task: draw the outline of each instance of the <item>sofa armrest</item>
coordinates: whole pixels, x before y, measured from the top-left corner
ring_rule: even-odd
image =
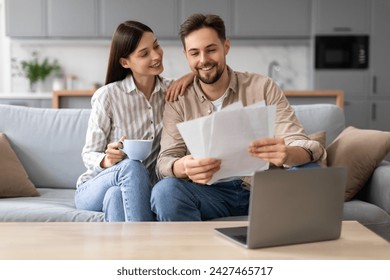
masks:
[[[364,187],[365,199],[366,201],[374,204],[385,210],[386,212],[390,213],[390,162],[386,161],[382,161],[380,165],[376,168],[365,188]]]

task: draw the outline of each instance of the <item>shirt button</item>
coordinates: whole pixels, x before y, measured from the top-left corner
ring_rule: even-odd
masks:
[[[151,124],[153,124],[153,121],[151,121]]]

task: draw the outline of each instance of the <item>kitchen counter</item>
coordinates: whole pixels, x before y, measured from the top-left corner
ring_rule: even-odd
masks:
[[[30,92],[18,93],[0,93],[0,103],[5,104],[18,105],[36,107],[68,108],[90,108],[90,100],[95,90],[92,89],[88,90],[61,90],[50,92],[40,92],[34,93]],[[292,105],[302,104],[325,103],[332,103],[342,108],[344,104],[344,95],[343,91],[297,90],[283,90]]]
[[[53,98],[52,107],[55,108],[89,108],[91,107],[90,102],[91,97],[95,91],[96,90],[60,90],[56,91],[53,91],[52,94]]]
[[[51,99],[52,97],[52,93],[50,92],[11,92],[13,93],[5,92],[0,92],[0,99]]]
[[[13,93],[5,92],[0,92],[0,104],[14,105],[19,106],[35,107],[46,108],[52,108],[52,92],[35,92],[37,93],[29,92],[11,92]]]
[[[46,92],[0,92],[0,104],[5,104],[12,105],[33,107],[50,108],[91,108],[90,100],[95,90],[58,90],[60,91]]]
[[[342,108],[344,107],[344,92],[341,90],[284,90],[284,92],[289,101],[291,105],[313,104],[318,103],[329,103],[334,104]]]

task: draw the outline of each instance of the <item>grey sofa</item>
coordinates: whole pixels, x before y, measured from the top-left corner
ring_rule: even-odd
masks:
[[[74,199],[75,183],[78,177],[85,169],[81,159],[81,151],[84,143],[89,115],[89,110],[79,109],[47,109],[5,105],[0,105],[0,132],[5,133],[12,147],[41,196],[33,197],[0,198],[0,221],[7,222],[62,222],[73,221],[77,222],[90,221],[104,221],[104,213],[77,210],[74,205]]]
[[[0,105],[0,132],[5,133],[13,148],[26,170],[30,178],[40,193],[40,197],[0,198],[0,221],[7,222],[39,222],[62,222],[103,221],[103,213],[90,211],[83,211],[75,209],[73,199],[77,177],[85,170],[81,158],[81,151],[84,143],[90,109],[53,109],[31,108],[6,105]],[[384,161],[377,168],[369,182],[354,200],[345,203],[344,220],[357,220],[390,241],[390,162]],[[333,104],[316,104],[314,105],[298,105],[294,106],[297,116],[303,124],[307,134],[325,130],[327,138],[327,146],[344,129],[345,123],[343,111]]]

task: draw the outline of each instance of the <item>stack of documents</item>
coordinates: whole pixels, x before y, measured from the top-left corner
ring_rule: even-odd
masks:
[[[177,124],[177,126],[189,150],[194,158],[215,158],[221,160],[221,168],[207,184],[212,184],[221,179],[237,176],[252,176],[254,172],[269,169],[269,163],[261,159],[251,156],[247,150],[251,142],[259,139],[274,136],[274,131],[276,107],[274,105],[270,106],[265,106],[264,102],[257,103],[246,107],[243,106],[241,102],[237,102],[211,115]]]

